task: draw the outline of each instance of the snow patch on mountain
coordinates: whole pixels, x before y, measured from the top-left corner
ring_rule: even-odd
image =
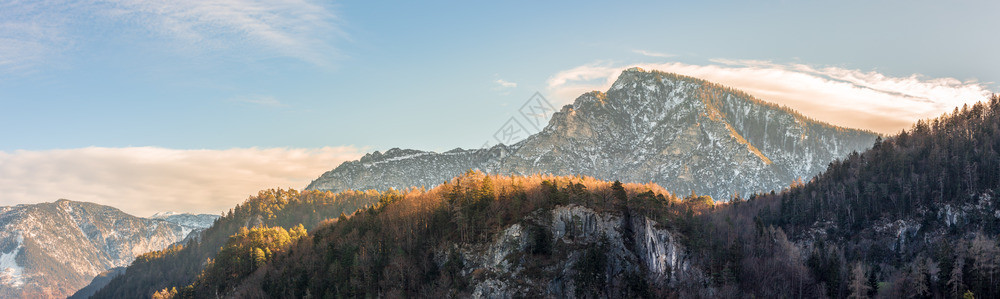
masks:
[[[160,220],[172,223],[178,225],[182,228],[182,235],[185,236],[185,240],[189,238],[196,237],[191,233],[199,233],[203,230],[213,225],[216,219],[220,218],[220,215],[204,214],[178,213],[169,211],[157,213],[150,217],[148,219]]]
[[[216,219],[220,218],[220,215],[206,214],[176,213],[177,212],[160,212],[148,218],[162,220],[193,229],[202,229],[211,227]]]
[[[7,285],[5,286],[16,288],[24,285],[24,276],[23,278],[24,268],[18,265],[16,261],[16,258],[23,246],[23,236],[17,236],[17,245],[12,251],[0,253],[0,285]]]

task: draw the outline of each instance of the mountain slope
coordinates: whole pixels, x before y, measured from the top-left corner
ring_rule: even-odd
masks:
[[[165,212],[155,214],[148,218],[169,222],[181,226],[183,235],[187,236],[182,240],[177,243],[186,243],[186,241],[193,239],[200,239],[201,232],[210,227],[221,217],[219,215],[205,214],[175,213],[173,212]],[[105,286],[113,279],[118,276],[124,274],[125,270],[124,266],[111,269],[102,273],[93,279],[87,286],[76,291],[70,298],[88,298]]]
[[[809,119],[788,109],[760,101],[742,92],[698,79],[674,74],[632,68],[624,72],[607,92],[591,92],[581,96],[555,114],[543,130],[514,145],[475,150],[454,150],[443,153],[395,149],[370,154],[357,161],[346,162],[312,182],[306,190],[386,189],[413,186],[434,186],[469,169],[477,169],[491,173],[524,175],[538,173],[561,175],[586,175],[608,180],[617,179],[630,182],[655,182],[670,190],[710,195],[717,198],[729,198],[735,191],[744,194],[780,189],[797,178],[807,179],[825,168],[830,161],[870,146],[875,137],[873,133],[832,126]]]
[[[214,258],[230,237],[245,228],[264,227],[278,227],[291,228],[301,224],[306,229],[312,228],[324,220],[337,217],[344,213],[350,213],[377,202],[381,194],[377,192],[359,192],[351,191],[336,193],[317,191],[300,192],[293,190],[270,189],[262,191],[233,208],[210,227],[204,230],[197,239],[189,239],[182,243],[165,249],[142,254],[124,270],[124,274],[113,278],[106,285],[95,292],[92,298],[148,298],[156,291],[168,286],[188,285],[206,268],[206,260]],[[101,280],[94,283],[106,283]]]
[[[179,225],[185,229],[185,235],[189,237],[196,237],[198,233],[212,226],[216,220],[221,217],[219,215],[205,214],[177,213],[173,212],[165,212],[161,213],[157,213],[148,218],[153,219],[162,220]]]
[[[805,184],[797,184],[777,194],[768,194],[718,207],[717,212],[705,216],[700,235],[705,236],[704,245],[693,248],[709,257],[705,268],[720,272],[728,267],[733,273],[729,283],[759,294],[775,288],[760,274],[798,272],[813,277],[829,297],[930,298],[1000,298],[1000,242],[1000,99],[995,95],[987,101],[959,108],[937,119],[917,122],[912,129],[876,142],[870,150],[833,162],[827,170]],[[768,227],[780,228],[794,242],[787,254],[760,254],[765,247],[755,245],[761,230]],[[764,271],[758,265],[762,261],[797,260],[801,262]],[[793,290],[761,297],[799,297]]]
[[[89,298],[97,291],[105,286],[114,278],[124,274],[125,267],[116,267],[118,268],[113,268],[93,278],[88,285],[78,290],[72,295],[66,298],[71,299],[84,299]]]
[[[187,237],[190,228],[166,221],[136,217],[111,207],[91,203],[60,200],[55,202],[0,208],[0,297],[65,297],[87,284],[92,278],[109,269],[128,265],[137,256],[143,253],[164,248]]]

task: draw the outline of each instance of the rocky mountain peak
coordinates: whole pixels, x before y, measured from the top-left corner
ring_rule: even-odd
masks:
[[[498,149],[453,151],[442,153],[395,149],[383,153],[375,152],[356,162],[347,162],[318,178],[306,189],[399,189],[411,186],[434,186],[469,169],[504,174],[527,175],[541,173],[560,175],[586,175],[602,179],[635,182],[655,182],[674,192],[695,192],[725,199],[736,193],[745,194],[781,189],[797,178],[807,179],[825,168],[828,163],[851,152],[864,150],[872,144],[876,134],[864,131],[842,128],[812,120],[790,109],[762,101],[741,91],[692,77],[640,68],[631,68],[624,71],[608,90],[587,92],[554,114],[549,123],[542,131],[508,147]]]

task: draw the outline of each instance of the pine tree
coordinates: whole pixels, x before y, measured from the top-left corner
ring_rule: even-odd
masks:
[[[252,254],[251,258],[252,256],[253,265],[255,269],[260,267],[263,266],[267,259],[267,255],[265,253],[261,248],[257,247],[253,249]]]
[[[960,296],[961,292],[964,288],[963,281],[963,270],[965,263],[964,264],[965,257],[961,255],[956,256],[954,264],[947,284],[951,292],[952,296],[956,297]]]
[[[616,180],[611,186],[613,201],[614,199],[614,206],[619,207],[623,207],[627,205],[628,198],[627,193],[623,186],[621,182]]]
[[[854,266],[851,271],[851,275],[849,287],[850,294],[848,298],[859,298],[857,299],[868,298],[870,288],[867,284],[867,277],[866,272],[861,262],[856,262]]]

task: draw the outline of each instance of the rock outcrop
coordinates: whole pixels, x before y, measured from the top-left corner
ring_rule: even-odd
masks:
[[[571,298],[580,296],[576,279],[579,269],[577,264],[590,248],[602,248],[601,253],[607,262],[604,270],[609,294],[621,294],[627,283],[626,278],[643,277],[664,287],[674,288],[683,283],[699,283],[706,279],[700,270],[692,266],[684,248],[673,233],[646,217],[624,217],[615,213],[597,212],[589,208],[577,205],[556,206],[550,211],[544,211],[522,224],[510,225],[487,244],[456,245],[437,254],[439,266],[443,268],[450,259],[458,259],[463,267],[460,275],[471,278],[471,289],[474,297],[487,298],[538,297]],[[553,244],[553,256],[545,258],[531,256],[531,243],[536,237],[534,232],[525,226],[539,226]],[[537,260],[550,261],[541,263]]]

